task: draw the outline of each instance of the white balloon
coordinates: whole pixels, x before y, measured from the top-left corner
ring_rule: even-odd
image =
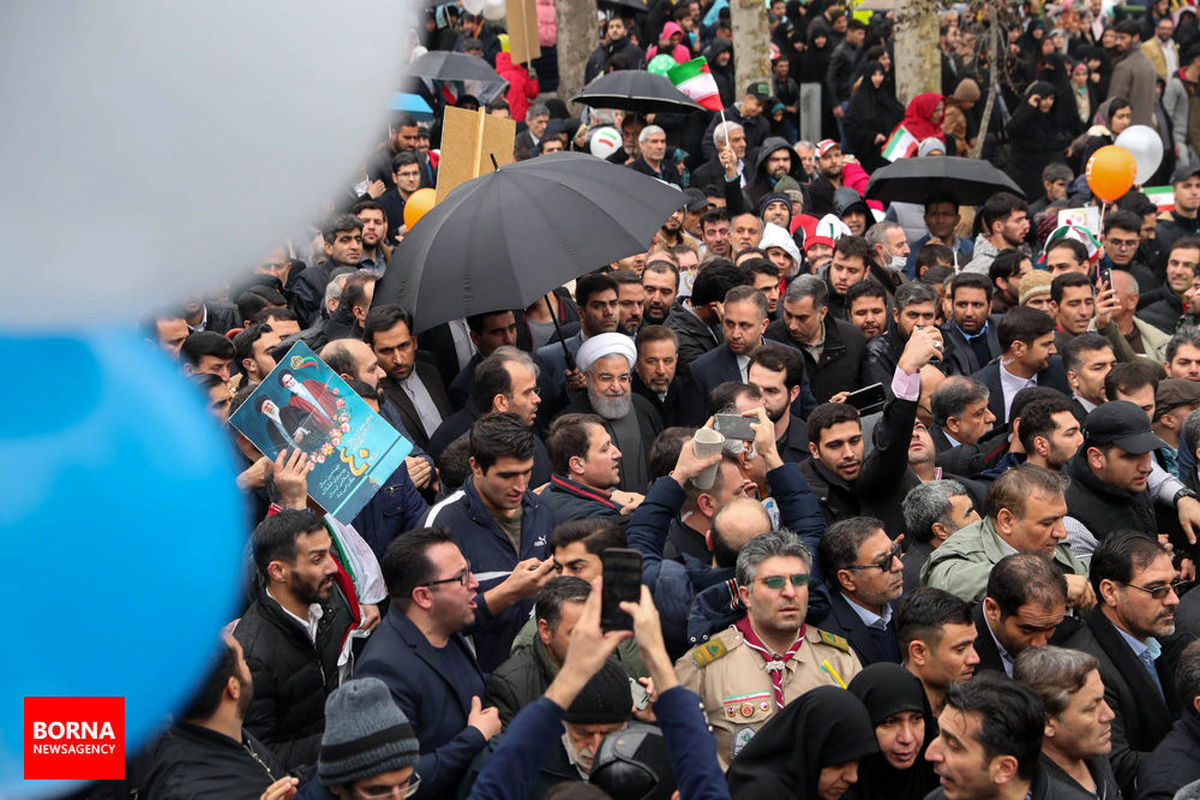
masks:
[[[496,20],[503,19],[506,15],[506,4],[505,0],[485,0],[483,11],[484,17],[489,20]]]
[[[1163,155],[1163,145],[1160,136],[1153,128],[1143,125],[1133,125],[1123,131],[1117,137],[1114,143],[1130,152],[1134,157],[1136,165],[1135,183],[1140,186],[1145,184],[1159,168]]]
[[[65,321],[115,321],[211,288],[255,264],[272,246],[321,214],[323,203],[355,178],[379,137],[405,54],[396,34],[410,27],[410,5],[396,0],[358,0],[350,14],[344,4],[307,0],[208,0],[202,3],[64,0],[55,4],[8,2],[0,13],[0,100],[7,122],[0,150],[0,233],[8,244],[0,322],[50,327]],[[363,19],[390,35],[362,36]]]
[[[485,0],[461,0],[464,10],[471,14],[478,14],[484,11]]]

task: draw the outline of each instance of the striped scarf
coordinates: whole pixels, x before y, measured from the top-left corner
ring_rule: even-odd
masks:
[[[766,663],[765,669],[770,673],[777,709],[782,709],[784,705],[783,694],[783,679],[786,662],[791,659],[804,641],[805,627],[802,625],[796,640],[781,658],[769,651],[753,630],[748,616],[738,621],[734,626],[742,633],[746,646],[758,653]]]

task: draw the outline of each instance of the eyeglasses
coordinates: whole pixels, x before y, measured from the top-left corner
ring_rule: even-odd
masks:
[[[901,559],[901,545],[896,543],[890,551],[881,558],[878,562],[865,564],[851,564],[846,568],[853,569],[870,569],[875,568],[885,572],[889,571],[894,560]]]
[[[355,796],[364,800],[382,800],[395,797],[408,798],[416,794],[420,786],[420,776],[414,772],[405,786],[392,785],[388,786],[370,786],[363,788],[356,788],[354,792]]]
[[[787,576],[770,576],[758,579],[770,589],[776,591],[782,590],[789,581],[794,588],[800,588],[809,584],[809,575],[806,573],[798,573]]]
[[[464,587],[468,585],[470,577],[472,573],[469,563],[467,567],[459,573],[451,577],[419,584],[419,586],[432,587],[437,585],[458,582]]]
[[[1173,591],[1178,597],[1188,582],[1184,581],[1178,581],[1160,586],[1150,588],[1122,581],[1121,584],[1128,587],[1137,589],[1150,595],[1154,600],[1159,601],[1164,600]]]

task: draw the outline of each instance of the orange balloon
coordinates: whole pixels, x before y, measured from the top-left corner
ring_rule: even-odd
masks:
[[[1097,149],[1089,159],[1086,166],[1086,180],[1093,193],[1105,203],[1111,203],[1126,193],[1133,185],[1136,175],[1136,162],[1132,154],[1124,148],[1112,145]]]
[[[414,192],[407,200],[404,207],[404,222],[407,228],[411,230],[414,226],[436,203],[436,191],[431,188],[421,188]]]

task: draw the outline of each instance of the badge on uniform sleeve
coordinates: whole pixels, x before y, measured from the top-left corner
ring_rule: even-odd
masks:
[[[716,638],[693,648],[692,657],[697,667],[704,667],[726,655],[728,651],[722,639]]]
[[[731,758],[736,758],[741,750],[748,744],[755,734],[755,730],[749,726],[742,726],[733,737]]]

